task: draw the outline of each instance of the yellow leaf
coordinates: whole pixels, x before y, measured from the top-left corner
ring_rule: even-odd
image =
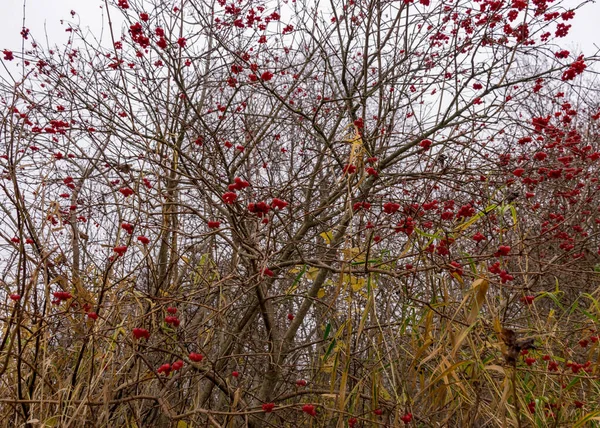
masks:
[[[184,421],[180,421],[182,420],[178,421],[176,428],[188,428],[188,424]]]
[[[494,329],[495,332],[499,334],[501,332],[502,328],[500,320],[498,317],[494,317],[493,323]]]
[[[379,388],[379,392],[381,397],[385,400],[391,400],[392,398],[389,392],[381,385]]]
[[[320,235],[324,240],[327,245],[329,245],[331,242],[333,238],[333,232],[331,231],[327,231],[329,232],[322,232]]]
[[[352,287],[353,291],[358,291],[364,287],[366,283],[366,279],[361,277],[357,277],[353,275],[346,274],[342,274],[341,280],[344,284],[349,285]]]
[[[464,285],[464,282],[461,275],[456,272],[451,272],[451,275],[462,285]]]
[[[456,352],[457,352],[468,335],[472,329],[476,324],[472,324],[468,327],[463,328],[463,329],[455,340],[454,346],[451,354],[453,358],[456,356]]]
[[[330,399],[335,400],[338,398],[338,394],[321,394],[321,398],[322,397],[326,399]]]
[[[333,370],[335,363],[335,359],[334,357],[330,355],[328,359],[322,363],[321,370],[326,373],[331,373]]]
[[[366,282],[365,278],[358,278],[354,276],[350,276],[350,284],[352,288],[353,291],[356,292],[360,290],[365,287]]]
[[[470,312],[467,318],[467,323],[471,324],[476,320],[480,310],[482,306],[485,301],[486,294],[489,287],[489,281],[485,278],[479,278],[472,283],[472,288],[475,292]]]
[[[476,214],[457,226],[454,231],[457,232],[461,232],[465,230],[470,226],[490,212],[497,208],[497,205],[493,204],[485,208],[484,211]]]
[[[43,422],[43,426],[48,427],[53,427],[57,426],[60,420],[60,417],[58,416],[54,416],[48,419]]]
[[[325,290],[322,288],[320,288],[317,294],[317,298],[321,299],[322,298],[325,296]]]
[[[343,249],[341,251],[344,257],[344,260],[347,261],[353,260],[361,262],[364,261],[365,257],[364,252],[361,256],[361,251],[359,247],[355,247],[351,248]]]
[[[307,279],[314,281],[316,278],[318,274],[320,269],[316,267],[312,267],[307,270],[305,275]]]
[[[296,266],[289,270],[288,272],[291,274],[296,274],[300,273],[303,267],[303,265],[296,265]]]
[[[295,293],[298,287],[298,283],[296,282],[294,282],[291,287],[286,290],[285,293],[287,295],[291,295],[289,294]]]
[[[484,370],[493,370],[498,372],[503,375],[506,375],[506,373],[503,367],[496,365],[488,365],[484,367]]]

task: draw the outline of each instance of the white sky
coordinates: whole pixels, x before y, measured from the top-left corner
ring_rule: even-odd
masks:
[[[21,39],[20,32],[22,27],[23,13],[23,3],[26,2],[26,20],[25,26],[30,29],[40,43],[43,42],[44,34],[47,33],[50,45],[61,44],[66,40],[65,26],[60,25],[60,20],[80,20],[83,28],[88,27],[94,34],[98,35],[102,29],[103,5],[103,0],[0,0],[2,4],[0,22],[0,50],[7,48],[19,52],[21,45]],[[600,20],[600,1],[588,5],[577,13],[575,19],[569,22],[572,26],[569,36],[563,40],[563,46],[573,51],[578,51],[573,47],[579,47],[586,56],[595,54],[600,46],[600,34],[597,30]],[[578,5],[581,0],[567,0],[565,5]],[[70,11],[75,10],[77,14],[75,18],[71,18]]]
[[[23,24],[23,6],[25,2],[25,27],[29,28],[37,41],[42,45],[46,44],[46,36],[48,44],[53,45],[57,44],[61,45],[67,40],[68,35],[65,31],[67,25],[61,25],[61,20],[80,23],[83,29],[88,28],[97,36],[101,33],[103,26],[103,18],[106,24],[106,17],[104,11],[104,1],[100,0],[0,0],[2,13],[0,20],[0,50],[7,48],[16,51],[20,51],[22,38],[20,34]],[[71,9],[78,13],[74,17],[70,16]],[[105,29],[104,37],[108,36]],[[29,45],[26,41],[25,48]]]

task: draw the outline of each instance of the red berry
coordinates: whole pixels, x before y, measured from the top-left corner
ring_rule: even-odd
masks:
[[[233,371],[232,374],[232,376],[236,378],[239,377],[239,372],[237,371]]]
[[[303,379],[300,379],[296,381],[296,385],[299,387],[303,387],[307,385],[307,381]]]
[[[391,202],[387,202],[383,204],[383,208],[384,212],[388,214],[392,214],[396,212],[400,209],[400,204],[395,203]]]
[[[521,298],[520,301],[527,305],[531,305],[533,302],[535,298],[535,296],[531,295],[526,295]]]
[[[369,175],[374,176],[376,179],[378,176],[378,172],[375,168],[371,167],[367,167],[365,170],[365,172]]]
[[[53,292],[53,296],[60,302],[61,301],[65,301],[72,298],[73,297],[69,292],[59,291],[55,291],[57,292]]]
[[[122,187],[124,188],[119,189],[119,191],[123,196],[127,197],[134,194],[134,191],[130,188],[126,187]]]
[[[302,411],[307,414],[311,416],[316,416],[316,410],[314,405],[309,404],[305,404],[302,408]]]
[[[288,204],[288,202],[282,200],[277,198],[274,198],[271,204],[272,209],[273,208],[276,208],[280,210],[283,210]]]
[[[123,245],[124,246],[118,246],[113,248],[113,251],[119,256],[123,256],[125,252],[126,252],[128,247]]]
[[[499,246],[497,251],[494,255],[495,257],[504,256],[508,255],[511,249],[511,247],[509,246],[505,246],[501,245],[503,246]]]
[[[351,164],[348,164],[344,166],[343,171],[344,174],[353,174],[357,171],[357,167],[356,166]]]
[[[275,406],[275,404],[273,403],[264,403],[262,406],[262,408],[263,412],[268,413],[272,412]]]
[[[407,412],[406,414],[401,417],[401,420],[406,424],[410,423],[412,421],[413,417],[412,413]]]
[[[173,307],[167,307],[167,312],[170,314],[176,314],[177,312],[177,308]]]
[[[201,362],[203,359],[203,355],[197,353],[191,352],[189,355],[190,360],[194,362]]]
[[[173,371],[177,371],[181,369],[183,367],[184,363],[182,360],[178,360],[172,364],[172,369]]]
[[[432,141],[427,139],[423,140],[419,143],[419,145],[420,147],[424,149],[422,150],[427,150],[431,147],[432,143]]]
[[[478,232],[474,235],[473,235],[472,239],[478,243],[486,239],[486,237],[480,232]]]
[[[12,294],[8,297],[12,300],[15,301],[19,301],[21,298],[21,296],[22,295],[14,293],[16,294]]]
[[[164,319],[167,324],[170,324],[174,326],[174,327],[178,327],[180,324],[180,320],[175,316],[166,316],[165,319]]]
[[[171,371],[171,367],[169,363],[165,363],[158,368],[157,373],[159,374],[163,373],[167,376],[169,375]]]
[[[273,75],[274,74],[269,71],[266,71],[261,74],[261,79],[265,81],[268,81],[272,79]]]
[[[529,366],[533,365],[536,361],[536,359],[531,357],[529,357],[525,359],[526,364]]]
[[[98,314],[94,312],[89,312],[86,314],[89,319],[94,320],[94,321],[98,319]]]
[[[237,194],[233,192],[227,192],[223,194],[222,198],[225,204],[233,204],[237,198]]]
[[[128,234],[132,234],[134,229],[134,227],[132,224],[124,222],[124,223],[121,224],[121,228],[125,230]]]
[[[379,416],[383,414],[383,409],[375,409],[373,412],[374,414]]]
[[[287,319],[291,321],[294,319],[294,314],[290,313],[287,314]]]
[[[148,340],[150,336],[150,334],[148,330],[141,328],[134,328],[132,331],[135,339],[139,339],[143,337],[147,339]]]

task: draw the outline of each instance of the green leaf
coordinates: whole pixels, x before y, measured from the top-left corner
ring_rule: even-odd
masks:
[[[538,298],[542,297],[546,297],[550,298],[560,309],[564,309],[563,308],[561,304],[557,295],[559,293],[551,292],[542,292],[535,297]]]
[[[587,311],[583,309],[581,309],[581,312],[587,317],[597,323],[599,322],[598,318],[594,315]]]
[[[305,273],[307,269],[307,266],[305,265],[304,264],[301,270],[295,278],[294,281],[293,285],[297,285],[298,283],[301,279]]]
[[[564,389],[565,391],[569,391],[572,387],[578,384],[581,380],[581,376],[575,376]]]
[[[441,235],[437,234],[433,234],[427,233],[417,228],[415,228],[415,231],[418,235],[426,237],[432,239],[437,239],[441,238]]]
[[[324,355],[323,358],[324,361],[327,360],[332,351],[335,347],[336,343],[336,339],[333,339],[331,342]]]
[[[596,421],[600,420],[600,410],[599,410],[586,414],[572,426],[575,428],[577,428],[585,426],[597,426],[596,424],[592,425],[585,425],[588,423],[592,421]]]
[[[331,324],[332,323],[328,322],[325,328],[324,336],[323,340],[326,340],[328,337],[330,333],[331,329]]]
[[[297,266],[288,272],[293,273],[294,273],[298,272],[291,286],[286,290],[286,294],[291,294],[295,292],[299,283],[305,274],[307,270],[307,265],[303,265],[301,269],[300,270]]]
[[[518,223],[518,218],[515,206],[512,204],[510,204],[509,207],[510,210],[512,215],[513,223],[515,225],[519,224]]]

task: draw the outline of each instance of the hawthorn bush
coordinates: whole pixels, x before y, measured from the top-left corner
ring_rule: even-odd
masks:
[[[23,28],[24,50],[3,49],[0,135],[2,207],[1,264],[0,413],[5,426],[332,426],[445,426],[456,427],[537,426],[599,426],[599,376],[600,170],[600,97],[591,71],[595,60],[560,47],[577,11],[548,0],[418,2],[369,0],[315,2],[177,2],[122,0],[105,3],[106,35],[89,34],[71,11],[64,39],[44,48],[43,37]]]

